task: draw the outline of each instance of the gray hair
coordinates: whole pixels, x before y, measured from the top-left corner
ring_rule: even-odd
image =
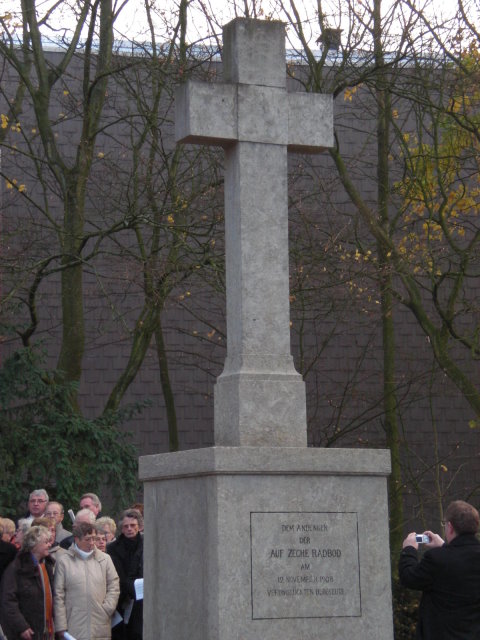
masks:
[[[120,527],[122,527],[124,518],[129,518],[136,519],[139,526],[140,527],[144,526],[143,525],[143,517],[140,511],[136,509],[126,509],[122,514],[120,522]]]
[[[113,518],[106,516],[101,516],[103,517],[97,519],[96,522],[97,527],[99,527],[103,529],[106,525],[107,526],[109,527],[111,533],[115,536],[117,525],[116,527],[116,523]]]
[[[94,505],[98,507],[100,511],[102,507],[101,502],[99,498],[96,494],[92,493],[84,493],[80,498],[79,502],[80,502],[85,498],[90,498]]]
[[[87,509],[80,509],[75,515],[75,520],[74,524],[76,524],[79,517],[80,515],[81,520],[84,520],[83,516],[87,516],[88,521],[92,524],[95,523],[96,518],[95,515],[90,509],[86,508]]]
[[[43,489],[36,489],[32,491],[29,495],[29,500],[33,497],[40,496],[45,499],[48,504],[49,498],[48,494],[45,489],[41,488]]]
[[[31,528],[31,520],[27,518],[21,518],[23,519],[19,519],[17,525],[17,529],[23,532],[24,533]]]
[[[43,542],[50,542],[51,535],[49,530],[45,527],[40,525],[30,527],[26,532],[23,539],[21,550],[24,551],[31,551],[38,543]]]

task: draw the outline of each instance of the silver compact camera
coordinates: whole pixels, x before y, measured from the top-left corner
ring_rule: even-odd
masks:
[[[417,534],[416,537],[416,542],[420,544],[429,543],[430,541],[430,539],[428,535],[426,534]]]

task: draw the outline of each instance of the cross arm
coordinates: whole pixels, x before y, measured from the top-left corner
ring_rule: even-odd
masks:
[[[227,146],[237,140],[237,124],[236,89],[234,85],[226,84],[189,81],[177,87],[175,99],[176,103],[175,136],[176,142]]]
[[[330,147],[334,147],[333,122],[333,97],[328,94],[305,93],[295,92],[288,94],[288,150],[293,152],[306,153],[319,153]]]

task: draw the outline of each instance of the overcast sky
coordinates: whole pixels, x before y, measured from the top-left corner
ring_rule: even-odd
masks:
[[[221,27],[237,15],[243,15],[246,1],[250,11],[254,0],[191,0],[188,11],[188,43],[200,42],[214,32],[221,37]],[[148,29],[143,6],[145,0],[123,0],[124,5],[116,24],[117,38],[127,41],[135,38],[141,41],[149,41]],[[317,48],[316,41],[320,34],[317,14],[318,0],[295,0],[295,4],[300,15],[305,33],[311,47]],[[179,0],[149,0],[159,7],[155,21],[155,29],[158,42],[167,41],[170,36],[168,25],[172,26],[175,21],[173,16],[177,13]],[[342,14],[339,7],[345,3],[341,0],[322,0],[322,8],[331,27],[344,27],[344,35],[348,30],[348,19],[344,9]],[[280,19],[288,23],[285,13],[273,9],[282,4],[291,13],[290,0],[256,0],[257,9],[263,7],[264,12],[257,17]],[[438,18],[443,11],[452,12],[457,0],[417,0],[417,5],[430,5]],[[50,24],[66,27],[69,23],[67,10],[69,0],[59,4],[55,18]],[[2,0],[0,12],[9,10],[15,12],[20,12],[20,0]],[[46,8],[53,5],[58,0],[36,0],[39,13],[44,14]],[[354,0],[356,9],[361,10],[362,5],[372,5],[374,0]],[[393,0],[383,0],[383,14],[387,13]],[[292,41],[286,47],[298,47],[298,42]],[[122,0],[114,0],[117,7],[122,4]],[[292,36],[292,30],[287,28],[287,34]],[[467,4],[476,0],[463,0]],[[205,12],[211,18],[205,19]]]
[[[221,36],[221,26],[227,23],[237,15],[243,15],[245,0],[192,0],[189,5],[188,38],[190,43],[196,42],[212,34],[213,30]],[[122,12],[117,25],[118,30],[125,35],[126,40],[136,34],[147,34],[142,0],[129,0]],[[295,0],[295,5],[301,17],[305,34],[311,47],[316,48],[315,43],[320,34],[317,14],[318,0]],[[346,4],[341,0],[322,0],[322,7],[330,27],[343,27],[345,34],[348,30],[349,17],[343,8],[343,14],[339,7]],[[289,0],[256,0],[256,7],[263,7],[264,13],[257,17],[280,19],[288,23],[285,13],[277,9],[281,4],[293,15]],[[416,5],[430,8],[431,13],[439,20],[442,14],[452,14],[456,5],[456,0],[417,0]],[[155,0],[161,3],[165,20],[169,19],[172,11],[178,7],[179,0]],[[373,4],[373,0],[354,0],[356,10],[361,10],[362,3],[368,6]],[[391,7],[393,0],[383,0],[382,11],[385,16]],[[168,36],[159,20],[158,25],[158,37]],[[393,21],[392,29],[402,21],[397,13],[397,18]],[[252,0],[247,0],[251,12]],[[298,42],[292,41],[291,45],[298,46]],[[205,18],[205,12],[210,16],[210,20]],[[292,37],[292,29],[287,31]],[[464,0],[465,4],[470,1],[476,0]]]

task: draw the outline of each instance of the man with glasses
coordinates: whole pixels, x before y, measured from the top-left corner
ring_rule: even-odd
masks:
[[[28,504],[28,508],[29,512],[25,518],[31,522],[35,518],[41,517],[44,515],[48,501],[49,501],[49,497],[45,489],[36,489],[31,492],[29,496]]]
[[[44,516],[45,517],[54,519],[56,523],[56,527],[55,542],[59,544],[63,540],[67,538],[73,534],[71,532],[63,528],[64,510],[63,505],[56,501],[52,501],[47,504]]]
[[[416,637],[417,640],[477,640],[480,636],[480,542],[477,537],[480,521],[479,513],[473,506],[463,501],[458,500],[451,503],[446,510],[444,523],[445,541],[437,534],[431,531],[424,531],[429,541],[425,545],[426,550],[422,557],[418,558],[418,545],[415,532],[410,533],[404,540],[399,563],[399,577],[403,586],[422,591]]]

